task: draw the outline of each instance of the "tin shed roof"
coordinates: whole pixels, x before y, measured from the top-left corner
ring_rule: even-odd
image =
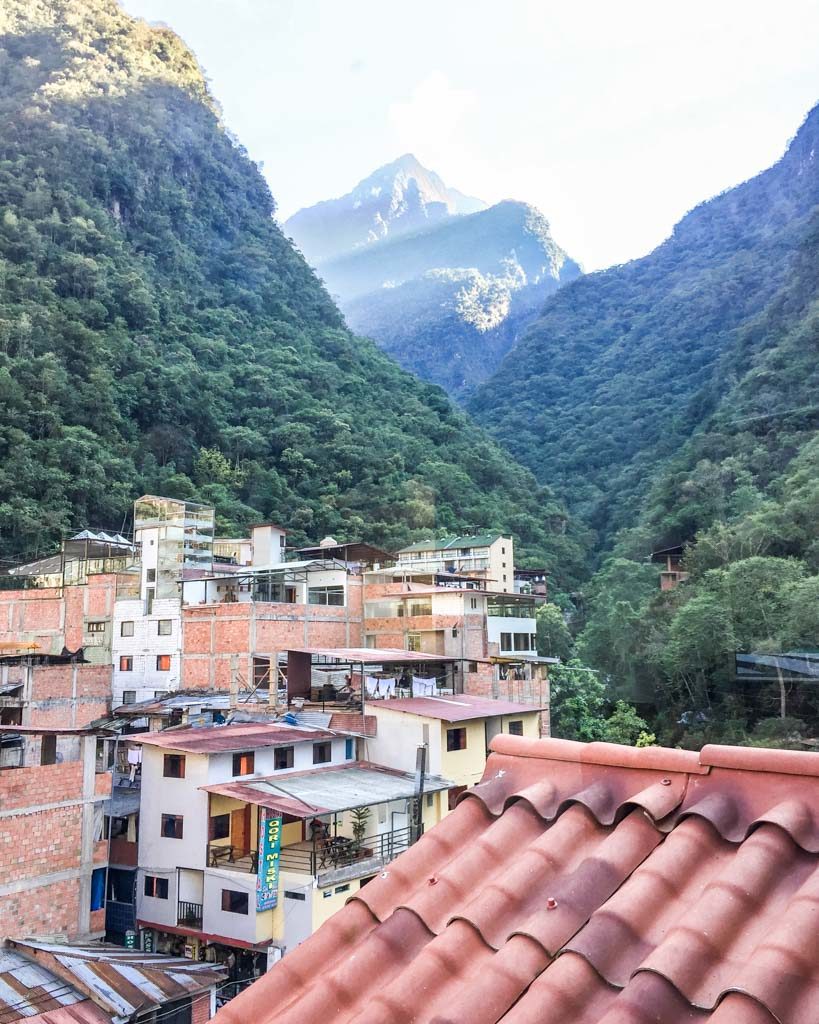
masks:
[[[700,752],[504,737],[495,739],[482,783],[462,795],[455,810],[365,887],[311,937],[217,1015],[218,1024],[342,1024],[411,1024],[540,1024],[549,1020],[586,1024],[816,1024],[819,1013],[819,754],[708,745]]]
[[[382,710],[407,713],[449,722],[466,721],[479,718],[538,712],[542,710],[540,706],[507,701],[467,694],[459,694],[452,696],[440,697],[436,696],[409,698],[395,698],[368,702],[368,707],[371,711]]]
[[[193,726],[128,736],[128,741],[196,754],[211,754],[236,752],[308,741],[314,741],[335,738],[336,734],[330,731],[304,726],[281,725],[277,723],[243,723],[223,726]]]
[[[135,1015],[206,990],[224,980],[227,973],[212,965],[183,958],[148,953],[105,944],[62,944],[27,939],[22,941],[9,941],[10,951],[27,962],[31,973],[50,977],[53,984],[62,980],[62,989],[89,999],[105,1013],[96,1017],[92,1014],[77,1019],[90,1024],[96,1024],[100,1018],[107,1022],[129,1020]],[[53,1024],[66,1024],[72,1017],[54,1017]],[[88,1007],[86,1003],[81,1003],[71,1010]],[[57,999],[54,1007],[67,1000]]]

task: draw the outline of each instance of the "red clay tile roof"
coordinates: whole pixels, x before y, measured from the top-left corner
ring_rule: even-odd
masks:
[[[819,754],[711,746],[699,752],[503,737],[495,739],[482,783],[463,794],[455,810],[357,894],[311,937],[217,1015],[218,1024],[324,1024],[354,1021],[358,1024],[564,1024],[815,1024],[819,1019]]]

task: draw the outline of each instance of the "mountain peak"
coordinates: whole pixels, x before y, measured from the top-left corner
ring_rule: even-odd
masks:
[[[286,221],[284,227],[313,263],[322,264],[345,253],[366,247],[380,241],[414,232],[436,222],[485,209],[487,204],[447,186],[438,174],[422,165],[413,153],[405,153],[393,161],[376,169],[346,194],[299,211]]]

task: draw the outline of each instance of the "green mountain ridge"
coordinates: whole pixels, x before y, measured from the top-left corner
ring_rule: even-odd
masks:
[[[571,509],[599,533],[602,550],[609,549],[618,530],[634,525],[666,462],[678,454],[722,403],[734,380],[729,375],[746,371],[730,357],[759,316],[781,299],[806,237],[819,192],[819,173],[815,156],[819,133],[819,110],[815,109],[807,118],[783,158],[768,171],[692,210],[658,249],[642,259],[579,279],[553,296],[506,361],[468,403],[469,410],[523,462],[567,500]],[[515,403],[497,403],[497,389],[513,372],[517,382]],[[656,540],[686,539],[667,535]],[[774,381],[775,400],[782,398]]]
[[[274,223],[274,203],[257,168],[224,131],[195,59],[173,33],[130,18],[112,1],[4,0],[0,6],[0,555],[8,557],[45,549],[67,531],[85,525],[120,527],[135,493],[151,491],[215,503],[221,529],[234,530],[265,516],[285,520],[296,542],[325,535],[361,536],[390,547],[433,532],[485,526],[515,533],[524,556],[558,566],[562,585],[574,585],[583,571],[583,537],[574,535],[561,504],[459,412],[438,388],[416,381],[369,342],[351,334],[321,284]]]

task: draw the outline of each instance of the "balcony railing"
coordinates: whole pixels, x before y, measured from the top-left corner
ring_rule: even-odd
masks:
[[[178,901],[177,925],[190,928],[201,928],[203,917],[203,905],[187,901]]]
[[[394,859],[413,843],[413,828],[409,826],[388,832],[364,837],[358,840],[343,836],[333,837],[313,843],[306,841],[281,848],[280,869],[310,874],[316,876],[323,872],[347,868],[363,862],[385,864]]]

